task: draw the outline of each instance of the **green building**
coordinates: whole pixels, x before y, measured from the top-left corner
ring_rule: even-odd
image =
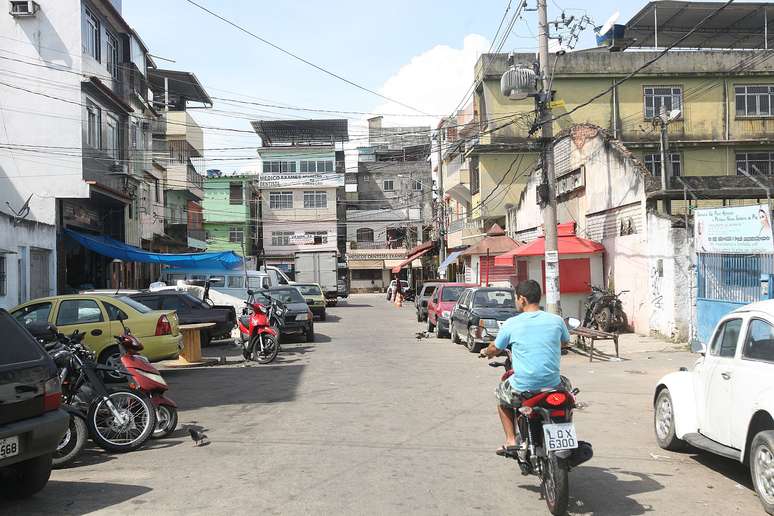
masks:
[[[251,212],[252,187],[253,175],[223,175],[218,171],[209,171],[204,181],[203,224],[209,251],[233,251],[241,255],[254,255],[254,235]]]

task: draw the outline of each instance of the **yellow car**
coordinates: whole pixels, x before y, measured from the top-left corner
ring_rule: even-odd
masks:
[[[320,320],[326,320],[326,301],[319,284],[313,283],[293,283],[292,286],[297,288],[305,299],[314,316],[318,316]]]
[[[173,310],[152,310],[124,295],[90,294],[80,294],[39,298],[17,306],[10,310],[11,314],[23,324],[46,321],[55,325],[60,333],[68,335],[76,330],[85,333],[84,344],[95,353],[100,363],[113,366],[120,365],[120,353],[113,336],[120,335],[123,331],[121,320],[141,342],[144,348],[142,354],[151,361],[157,361],[177,358],[182,347],[182,338],[178,326],[178,318]]]

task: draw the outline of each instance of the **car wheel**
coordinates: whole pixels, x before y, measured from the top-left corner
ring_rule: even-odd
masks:
[[[103,365],[113,368],[122,368],[121,355],[119,348],[116,346],[110,346],[102,351],[99,357],[98,362]],[[125,375],[115,372],[102,372],[103,378],[106,382],[113,383],[120,382],[126,379]]]
[[[674,407],[669,389],[665,388],[659,392],[655,403],[654,412],[654,429],[657,442],[661,448],[672,451],[678,451],[686,448],[686,443],[675,436],[675,428]]]
[[[451,333],[451,339],[454,344],[461,344],[461,339],[460,339],[458,334],[452,326]]]
[[[476,343],[472,336],[468,333],[466,342],[466,346],[470,353],[478,353],[480,350],[480,344]]]
[[[755,490],[765,510],[769,514],[774,514],[774,431],[764,431],[758,433],[753,439],[750,452],[750,468]]]
[[[11,499],[21,499],[30,497],[45,487],[49,479],[52,468],[52,454],[47,454],[14,464],[8,467],[9,473],[8,478],[4,482],[0,483],[0,493],[5,497]]]

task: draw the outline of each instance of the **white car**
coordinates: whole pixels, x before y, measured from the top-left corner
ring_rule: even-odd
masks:
[[[394,291],[396,287],[396,280],[392,280],[387,289],[387,294],[386,298],[389,300],[391,299]],[[403,280],[401,280],[401,286],[403,291],[405,292],[409,287],[409,285],[407,281]]]
[[[657,384],[654,399],[654,423],[656,439],[662,448],[676,451],[688,445],[739,461],[749,467],[755,489],[767,514],[774,514],[774,299],[746,305],[723,317],[718,324],[708,347],[703,346],[702,355],[691,371],[685,369],[665,375]]]

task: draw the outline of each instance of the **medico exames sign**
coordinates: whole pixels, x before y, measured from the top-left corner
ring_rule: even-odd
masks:
[[[757,254],[774,253],[774,239],[772,235],[771,217],[769,211],[765,205],[752,205],[746,206],[700,209],[694,210],[694,223],[696,251],[704,253],[734,253]]]

